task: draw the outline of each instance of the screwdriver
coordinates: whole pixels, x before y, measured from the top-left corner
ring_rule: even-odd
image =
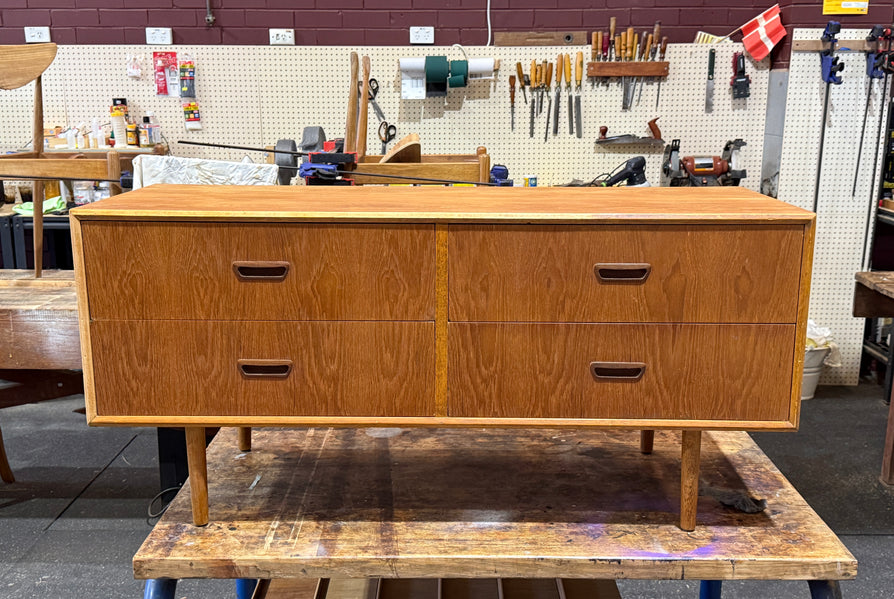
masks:
[[[516,75],[510,75],[509,78],[510,93],[511,113],[511,130],[514,131],[515,127],[515,99]],[[521,89],[524,89],[523,85]]]

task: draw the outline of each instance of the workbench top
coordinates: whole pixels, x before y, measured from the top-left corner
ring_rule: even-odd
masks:
[[[680,188],[594,188],[424,187],[273,186],[269,187],[170,185],[154,185],[74,209],[70,213],[80,220],[112,218],[138,218],[172,220],[313,221],[498,222],[604,223],[609,224],[690,222],[803,224],[814,220],[813,213],[740,187]]]
[[[208,449],[210,522],[205,528],[191,525],[188,486],[181,491],[133,559],[136,578],[455,577],[734,579],[848,579],[856,576],[856,560],[747,435],[741,432],[705,433],[702,448],[702,486],[696,530],[686,533],[676,526],[680,437],[674,432],[657,432],[653,455],[639,454],[637,432],[556,429],[522,430],[478,429],[319,429],[255,430],[252,452],[239,452],[234,429],[223,429]],[[744,514],[718,503],[719,487],[768,500],[763,513]]]

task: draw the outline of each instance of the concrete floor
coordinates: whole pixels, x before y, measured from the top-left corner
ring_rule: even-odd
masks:
[[[157,453],[155,429],[91,428],[85,425],[82,396],[77,396],[0,409],[0,424],[17,483],[0,486],[0,597],[32,598],[59,597],[142,597],[142,583],[132,579],[131,558],[151,528],[146,509],[158,489]],[[821,387],[816,398],[803,405],[801,430],[795,434],[769,433],[753,435],[757,442],[860,561],[858,579],[841,584],[845,599],[891,598],[894,593],[894,491],[877,481],[887,411],[878,386],[863,386],[854,388]],[[620,581],[623,599],[697,598],[698,583],[686,581]],[[810,596],[804,582],[731,582],[724,585],[724,598],[806,598]],[[176,597],[190,599],[235,596],[232,581],[181,581]]]

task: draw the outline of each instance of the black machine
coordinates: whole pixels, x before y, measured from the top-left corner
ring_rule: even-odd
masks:
[[[747,144],[744,140],[738,138],[726,143],[721,156],[692,156],[680,157],[680,139],[673,140],[670,145],[666,147],[662,164],[661,187],[696,186],[738,186],[741,180],[746,177],[746,170],[741,167],[739,156],[741,148]]]

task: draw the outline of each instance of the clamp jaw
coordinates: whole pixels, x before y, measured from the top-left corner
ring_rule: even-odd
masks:
[[[881,25],[875,25],[870,32],[866,39],[869,45],[874,46],[872,50],[867,52],[866,58],[867,60],[867,76],[871,79],[879,79],[883,78],[884,74],[883,66],[886,61],[885,55],[880,52],[880,39],[891,36],[889,29],[886,36],[886,28]]]
[[[820,56],[821,60],[822,78],[827,83],[838,85],[842,83],[842,78],[836,74],[844,70],[844,65],[834,53],[838,42],[836,35],[841,31],[841,26],[839,22],[835,21],[829,21],[826,26],[821,39],[823,43],[828,44],[827,48],[821,51]]]

